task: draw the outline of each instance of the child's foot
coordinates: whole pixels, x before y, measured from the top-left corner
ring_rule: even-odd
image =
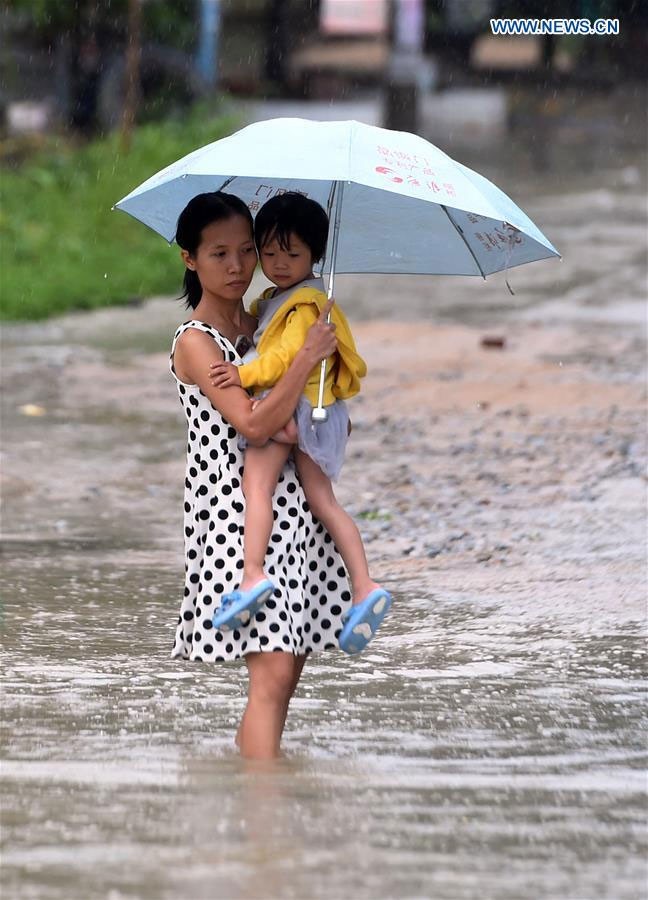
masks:
[[[371,592],[382,588],[379,584],[369,579],[352,585],[353,594],[352,597],[352,602],[354,606],[360,604]]]
[[[220,607],[213,616],[212,623],[213,627],[222,630],[230,630],[242,626],[247,625],[252,617],[271,596],[275,589],[274,583],[264,578],[247,589],[242,581],[239,589],[224,595]]]
[[[263,581],[270,581],[270,580],[263,569],[257,568],[258,569],[243,570],[243,574],[240,582],[237,591],[242,592],[247,592],[253,589]]]
[[[382,588],[378,587],[368,594],[360,603],[352,605],[343,617],[344,626],[339,636],[339,646],[345,652],[352,655],[361,652],[372,639],[390,607],[392,602],[391,594]]]

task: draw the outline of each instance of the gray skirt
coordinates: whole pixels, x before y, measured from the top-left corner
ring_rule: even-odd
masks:
[[[294,415],[298,431],[298,445],[300,450],[308,455],[322,470],[330,480],[337,480],[343,465],[348,435],[349,416],[345,402],[338,400],[326,407],[328,414],[327,422],[312,423],[312,406],[302,394]],[[247,446],[247,440],[239,434],[238,449],[245,450]],[[255,399],[262,400],[270,391],[266,391]]]
[[[295,415],[298,431],[298,447],[314,461],[331,480],[337,480],[343,465],[348,435],[349,416],[345,402],[338,400],[326,407],[328,414],[327,422],[313,423],[311,418],[312,406],[306,398],[302,395],[296,409]]]

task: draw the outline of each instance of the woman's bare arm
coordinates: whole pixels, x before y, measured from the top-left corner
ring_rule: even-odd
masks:
[[[333,325],[326,323],[327,305],[316,322],[309,329],[304,343],[285,374],[264,400],[253,408],[253,401],[241,387],[216,388],[211,383],[210,365],[223,359],[223,355],[216,343],[206,334],[196,329],[189,329],[178,339],[174,356],[175,369],[182,381],[198,385],[201,391],[232,426],[253,445],[262,445],[276,432],[283,427],[292,415],[310,374],[316,365],[335,351],[336,345]]]

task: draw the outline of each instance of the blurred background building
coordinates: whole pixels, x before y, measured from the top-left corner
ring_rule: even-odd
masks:
[[[648,5],[640,0],[563,0],[554,8],[544,0],[69,0],[6,0],[0,12],[0,103],[6,133],[64,125],[85,133],[108,131],[120,122],[127,95],[127,47],[135,38],[138,64],[138,120],[145,121],[176,114],[198,99],[217,91],[244,98],[331,101],[374,96],[394,85],[410,85],[386,100],[384,115],[402,125],[413,124],[411,105],[420,97],[453,89],[530,84],[554,89],[573,85],[583,90],[611,90],[622,80],[646,81]],[[619,36],[494,37],[488,21],[494,16],[552,16],[620,19]]]

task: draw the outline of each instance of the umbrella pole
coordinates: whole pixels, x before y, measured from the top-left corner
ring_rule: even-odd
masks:
[[[331,265],[328,283],[327,297],[329,301],[333,295],[335,274],[335,270],[343,193],[344,185],[343,181],[337,181],[334,188],[335,200],[334,228],[331,249]],[[311,419],[314,424],[326,422],[329,414],[323,404],[323,399],[327,359],[321,363],[317,406],[312,409]],[[331,316],[330,311],[326,322],[330,322]]]

